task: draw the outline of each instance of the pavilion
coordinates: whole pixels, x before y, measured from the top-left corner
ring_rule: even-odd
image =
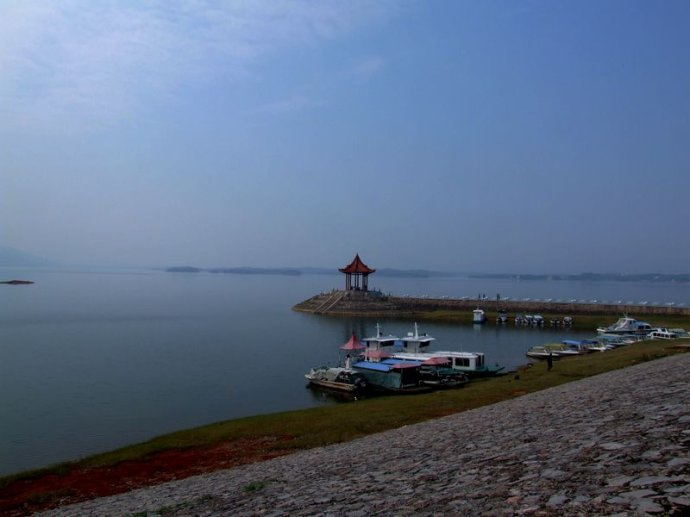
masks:
[[[346,282],[345,291],[368,291],[368,275],[375,272],[377,270],[369,268],[366,264],[363,263],[358,254],[357,254],[350,264],[343,268],[339,268],[339,271],[346,275]]]

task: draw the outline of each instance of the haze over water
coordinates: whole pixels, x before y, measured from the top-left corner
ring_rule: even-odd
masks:
[[[108,450],[178,429],[245,416],[337,402],[305,387],[304,374],[310,367],[338,361],[338,346],[347,340],[352,329],[361,337],[375,334],[376,319],[327,318],[293,312],[290,307],[316,293],[342,287],[343,277],[336,275],[291,276],[263,275],[182,274],[148,270],[23,270],[0,268],[4,278],[30,278],[37,283],[29,286],[0,286],[0,475],[25,470]],[[678,284],[595,283],[462,279],[378,278],[372,275],[370,287],[397,294],[473,297],[480,293],[517,298],[614,299],[690,303],[690,286]],[[529,346],[563,338],[564,331],[447,325],[421,323],[419,329],[436,337],[435,349],[485,351],[489,362],[498,362],[512,369],[527,361],[523,354]],[[412,330],[412,321],[381,320],[384,332],[401,336]],[[572,332],[567,336],[588,337],[592,332]]]

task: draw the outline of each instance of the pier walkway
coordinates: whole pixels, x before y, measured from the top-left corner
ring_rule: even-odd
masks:
[[[418,313],[424,313],[438,311],[461,312],[471,315],[472,310],[479,308],[489,313],[497,313],[500,309],[512,313],[541,313],[563,315],[591,315],[632,314],[637,316],[668,315],[690,317],[690,308],[672,305],[643,305],[620,303],[582,303],[570,301],[536,300],[518,300],[430,298],[403,297],[390,295],[386,296],[375,292],[349,291],[334,291],[319,294],[294,306],[293,310],[317,314],[374,316],[379,317],[408,317]]]

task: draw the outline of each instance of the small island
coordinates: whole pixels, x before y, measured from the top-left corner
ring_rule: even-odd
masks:
[[[4,281],[0,281],[0,284],[15,285],[30,285],[35,283],[33,281],[23,280],[18,280],[14,280]]]

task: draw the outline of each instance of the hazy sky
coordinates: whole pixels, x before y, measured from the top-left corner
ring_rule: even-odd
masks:
[[[690,4],[687,0],[459,1],[198,1],[0,0],[0,243],[59,261],[106,265],[305,266],[343,267],[358,251],[369,266],[493,272],[686,272],[690,271]]]

